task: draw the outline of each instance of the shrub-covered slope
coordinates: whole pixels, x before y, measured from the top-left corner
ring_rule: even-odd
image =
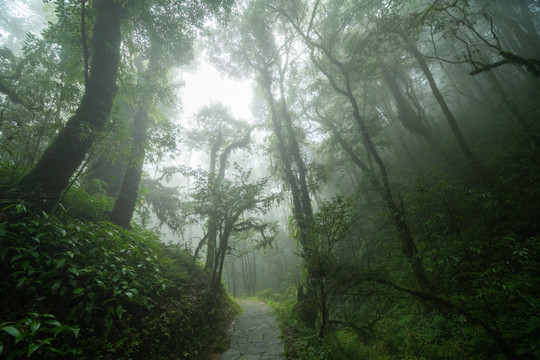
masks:
[[[43,214],[27,214],[20,205],[4,210],[0,225],[0,357],[7,359],[29,358],[52,359],[65,358],[94,359],[205,359],[212,343],[222,333],[229,316],[229,301],[224,291],[211,291],[209,280],[192,258],[179,250],[164,246],[154,234],[140,229],[128,231],[106,222],[87,222],[64,216],[60,217]]]

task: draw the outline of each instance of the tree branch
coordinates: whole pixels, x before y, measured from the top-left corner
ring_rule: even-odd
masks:
[[[85,88],[88,84],[89,80],[89,53],[86,38],[86,0],[81,0],[81,42],[83,50],[84,62],[84,70]]]

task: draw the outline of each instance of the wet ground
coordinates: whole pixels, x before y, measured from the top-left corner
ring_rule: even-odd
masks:
[[[280,332],[277,320],[275,315],[269,306],[260,301],[243,299],[237,301],[243,307],[243,312],[237,317],[233,332],[231,336],[231,348],[221,355],[221,360],[284,360],[284,347],[280,337]]]

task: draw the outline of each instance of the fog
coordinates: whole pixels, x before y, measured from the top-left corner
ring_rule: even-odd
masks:
[[[535,0],[417,1],[263,1],[143,2],[114,11],[98,1],[0,2],[0,154],[2,185],[26,204],[49,213],[88,213],[92,221],[109,221],[123,228],[155,231],[170,248],[180,249],[204,269],[214,288],[223,286],[233,297],[256,296],[283,306],[288,329],[311,329],[312,338],[306,335],[306,348],[287,358],[310,358],[306,349],[318,347],[331,358],[472,358],[534,358],[540,355],[538,314],[540,102],[540,7]],[[100,29],[102,18],[119,27]]]

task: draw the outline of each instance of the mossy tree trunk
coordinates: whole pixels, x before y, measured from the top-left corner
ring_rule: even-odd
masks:
[[[270,110],[270,115],[273,127],[273,132],[277,141],[277,147],[285,176],[285,180],[291,188],[292,206],[293,217],[296,223],[304,258],[309,260],[311,252],[310,223],[312,216],[312,207],[307,186],[305,165],[301,157],[296,138],[292,129],[292,120],[286,104],[282,81],[280,81],[280,102],[276,101],[272,89],[272,76],[268,68],[259,69],[260,75],[259,84],[265,93]],[[306,293],[298,303],[295,309],[300,318],[307,326],[314,328],[317,315],[317,309],[315,303],[316,292],[313,282],[315,278],[313,269],[306,263],[307,276]],[[285,121],[285,132],[281,126]],[[292,166],[296,163],[296,169]]]
[[[104,129],[109,118],[116,90],[116,82],[120,56],[119,50],[121,41],[120,27],[123,15],[123,7],[119,2],[107,0],[94,0],[94,6],[96,15],[91,46],[92,52],[89,81],[79,107],[47,149],[33,169],[21,179],[17,186],[17,195],[21,198],[37,205],[47,211],[51,211],[58,201],[62,191],[66,188],[71,177],[83,161],[87,153],[98,136]]]
[[[124,176],[122,186],[119,194],[116,200],[110,219],[114,223],[125,228],[129,228],[130,224],[135,208],[138,195],[138,189],[142,176],[145,153],[145,143],[147,138],[148,120],[148,115],[144,105],[141,104],[134,118],[133,127],[133,140],[131,157]]]
[[[123,179],[122,185],[110,217],[110,221],[125,228],[130,228],[130,222],[134,213],[138,196],[138,191],[142,176],[145,157],[145,149],[148,136],[149,119],[147,109],[154,99],[153,89],[159,68],[162,48],[161,43],[155,37],[151,39],[151,52],[150,59],[147,70],[144,74],[142,66],[139,61],[138,69],[142,76],[142,86],[145,90],[139,98],[137,111],[133,119],[133,140],[130,158]]]

